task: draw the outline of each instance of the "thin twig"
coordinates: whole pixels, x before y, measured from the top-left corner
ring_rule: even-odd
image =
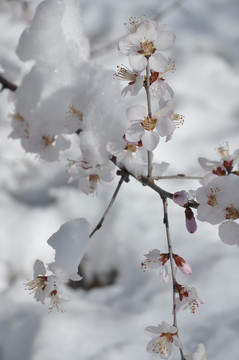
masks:
[[[110,202],[103,215],[101,219],[97,225],[94,229],[89,236],[90,239],[94,234],[96,231],[100,229],[105,219],[115,200],[123,182],[126,181],[127,181],[128,176],[129,176],[126,172],[122,171],[122,174],[115,191],[114,192]]]
[[[18,87],[13,83],[11,82],[1,75],[0,76],[0,84],[2,84],[2,88],[1,88],[0,92],[4,90],[4,89],[8,89],[14,92],[16,91]]]
[[[125,168],[121,168],[119,169],[124,172],[129,175],[127,176],[131,176],[134,178],[143,185],[147,186],[151,188],[156,192],[162,197],[164,197],[168,198],[172,200],[173,198],[173,193],[167,191],[163,189],[154,183],[153,179],[149,179],[148,177],[142,176],[138,177],[136,176]],[[189,207],[197,209],[199,205],[195,200],[189,200],[188,205]],[[112,156],[111,160],[113,163],[117,165],[116,162],[116,158]]]
[[[197,176],[188,176],[184,174],[176,174],[178,175],[165,176],[161,176],[153,177],[154,180],[158,180],[173,179],[184,179],[195,180],[199,180],[203,179],[203,177]]]
[[[148,117],[151,118],[152,114],[151,105],[151,101],[149,89],[150,85],[150,71],[149,64],[149,60],[147,57],[146,74],[146,80],[145,87],[147,99]],[[151,178],[152,174],[152,160],[151,151],[147,151],[148,159],[148,178]]]
[[[163,221],[165,225],[166,232],[167,242],[168,247],[170,264],[171,268],[171,272],[173,289],[173,324],[177,329],[177,335],[180,342],[177,322],[176,307],[176,291],[175,293],[176,280],[174,267],[173,254],[171,239],[170,234],[168,216],[168,211],[167,209],[168,205],[167,198],[161,196],[161,197],[163,204],[163,208],[164,216]],[[183,352],[181,348],[179,348],[180,350],[181,360],[185,360],[185,358]]]

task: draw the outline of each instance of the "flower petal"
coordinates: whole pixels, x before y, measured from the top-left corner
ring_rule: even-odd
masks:
[[[144,118],[147,114],[147,111],[145,106],[138,105],[134,105],[130,107],[129,107],[126,112],[127,119],[130,121],[134,121],[144,119]]]
[[[152,70],[158,72],[164,72],[166,69],[168,64],[168,60],[165,56],[160,53],[154,53],[149,59],[149,65]]]
[[[129,142],[139,142],[137,141],[141,140],[143,133],[144,135],[144,130],[140,124],[139,122],[135,122],[130,125],[126,131],[125,136],[126,141]]]
[[[131,53],[129,56],[129,62],[132,68],[135,70],[140,72],[144,70],[147,64],[147,62],[146,58],[142,55],[138,53]]]
[[[163,50],[169,49],[170,48],[174,45],[175,39],[176,38],[175,34],[170,31],[160,31],[158,34],[157,38],[155,40],[155,47],[156,47],[158,51]]]
[[[142,140],[143,146],[146,150],[151,151],[153,151],[155,149],[159,142],[159,137],[158,133],[157,133],[153,131],[145,131],[141,139]]]
[[[222,241],[223,242],[229,245],[235,245],[239,246],[239,224],[232,220],[228,220],[230,221],[223,222],[219,227],[219,235]]]

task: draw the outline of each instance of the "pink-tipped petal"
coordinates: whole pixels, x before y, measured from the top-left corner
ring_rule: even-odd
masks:
[[[188,197],[187,192],[183,190],[184,191],[179,191],[174,193],[173,196],[173,201],[177,204],[182,207],[185,207],[187,205],[188,201]]]
[[[190,207],[188,207],[185,209],[186,223],[186,227],[189,233],[193,233],[197,230],[197,226],[195,218],[193,212]]]

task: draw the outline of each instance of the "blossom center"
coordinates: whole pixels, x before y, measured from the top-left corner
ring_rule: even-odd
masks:
[[[148,116],[144,118],[145,119],[141,121],[141,124],[144,129],[148,131],[150,131],[154,129],[156,125],[157,120],[156,118],[152,118]]]
[[[55,137],[42,136],[42,140],[41,143],[42,143],[44,147],[48,147],[48,146],[52,145],[55,140]]]
[[[143,41],[145,42],[140,42],[140,48],[142,49],[138,50],[138,53],[144,56],[149,57],[156,51],[156,47],[155,49],[153,41]]]
[[[232,205],[231,207],[227,207],[226,210],[226,219],[230,219],[235,220],[239,218],[239,210],[237,209]]]
[[[221,191],[217,188],[213,189],[211,188],[210,190],[211,194],[206,196],[208,197],[208,205],[213,206],[213,207],[217,205],[216,192],[217,192]]]

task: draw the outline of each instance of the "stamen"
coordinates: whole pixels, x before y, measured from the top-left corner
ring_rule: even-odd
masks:
[[[141,14],[140,17],[133,17],[129,18],[129,22],[128,23],[124,23],[124,24],[129,31],[129,32],[133,33],[137,31],[138,26],[145,20],[145,15],[143,14]]]
[[[115,78],[117,78],[119,80],[128,81],[129,83],[129,85],[133,85],[136,81],[137,77],[139,74],[136,72],[131,71],[130,69],[123,65],[119,66],[117,66],[117,73],[114,74]]]
[[[177,128],[178,128],[184,124],[184,115],[176,114],[172,114],[171,116],[171,120],[174,121],[175,124]]]
[[[229,154],[229,146],[227,141],[221,145],[216,149],[219,154],[222,157],[220,158],[224,158],[228,156]]]

